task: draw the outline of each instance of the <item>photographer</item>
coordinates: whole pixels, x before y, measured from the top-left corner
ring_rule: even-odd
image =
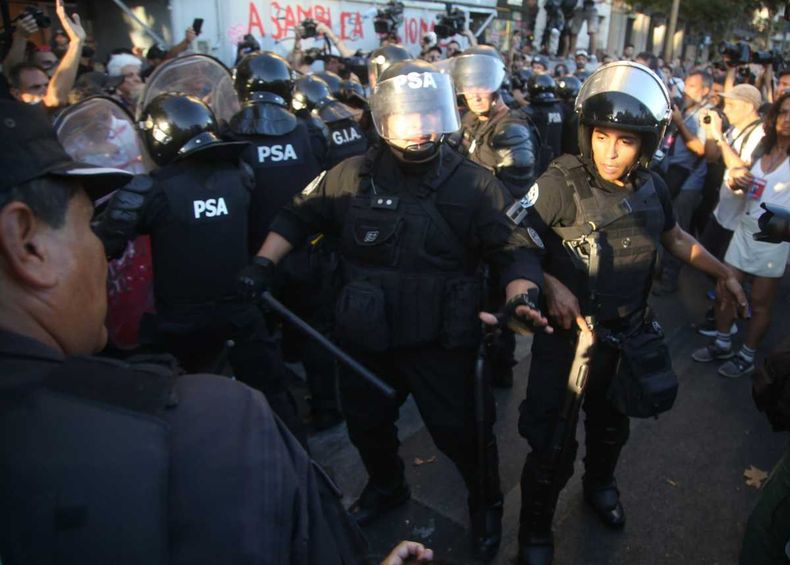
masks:
[[[68,104],[68,95],[75,82],[86,34],[76,13],[70,18],[66,13],[63,0],[56,0],[56,11],[63,29],[69,37],[69,47],[50,80],[44,70],[32,65],[24,65],[22,58],[29,37],[39,29],[36,18],[30,14],[18,22],[18,27],[14,34],[11,50],[3,63],[4,72],[11,83],[11,95],[18,100],[32,104],[42,103],[46,108],[54,108]]]
[[[747,327],[743,345],[736,355],[731,342],[730,329],[736,315],[729,300],[723,300],[715,312],[717,333],[715,341],[696,351],[691,357],[698,362],[710,362],[718,360],[728,360],[717,370],[721,376],[736,378],[753,373],[756,351],[771,324],[773,305],[790,253],[790,243],[773,244],[756,240],[751,236],[759,231],[758,222],[761,202],[787,208],[790,201],[790,93],[783,93],[771,107],[763,123],[765,135],[755,151],[751,168],[747,173],[731,182],[743,190],[744,210],[740,215],[725,255],[725,262],[736,269],[738,281],[743,281],[748,277],[752,278],[751,300],[753,311]]]
[[[751,85],[740,85],[720,95],[724,101],[724,112],[731,126],[724,131],[722,120],[716,111],[704,111],[701,127],[706,131],[706,145],[712,145],[711,154],[718,160],[722,160],[726,170],[718,192],[718,202],[699,240],[711,254],[722,260],[744,209],[743,190],[747,189],[753,179],[749,170],[752,160],[752,154],[764,135],[758,110],[762,102],[759,91]],[[707,314],[706,323],[698,328],[698,333],[711,337],[716,337],[715,321],[712,308]],[[731,335],[737,327],[729,330]]]
[[[323,36],[325,43],[324,49],[318,49],[321,53],[320,57],[324,62],[324,70],[340,74],[346,69],[341,59],[353,57],[355,52],[346,46],[344,42],[334,34],[330,28],[324,23],[307,18],[294,28],[295,37],[293,50],[290,61],[293,67],[304,74],[309,74],[312,70],[311,65],[318,57],[311,54],[313,48],[306,52],[301,49],[301,40]],[[340,56],[331,54],[331,45],[336,48]]]

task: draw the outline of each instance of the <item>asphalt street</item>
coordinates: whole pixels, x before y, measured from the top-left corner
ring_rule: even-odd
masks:
[[[769,472],[787,444],[787,435],[773,433],[766,419],[753,407],[750,378],[731,380],[718,376],[715,365],[696,364],[689,355],[709,339],[697,334],[691,324],[700,320],[709,303],[705,296],[709,286],[705,278],[684,268],[678,294],[650,300],[665,330],[681,386],[674,409],[656,419],[632,420],[630,441],[623,451],[616,475],[627,516],[626,528],[619,533],[604,528],[583,501],[581,485],[583,446],[580,451],[575,474],[561,496],[555,518],[556,564],[668,565],[687,564],[723,565],[737,563],[741,539],[748,516],[760,491],[746,484],[744,471],[751,466]],[[401,539],[417,540],[434,549],[437,559],[456,564],[475,563],[469,552],[466,530],[468,524],[465,487],[452,465],[434,446],[412,401],[403,406],[399,423],[401,450],[413,495],[411,502],[366,527],[373,554],[382,556]],[[524,397],[530,361],[528,338],[520,338],[513,390],[496,390],[498,420],[496,428],[500,451],[502,484],[505,495],[504,534],[502,547],[494,563],[513,564],[518,547],[519,477],[528,444],[517,433],[518,406]],[[337,481],[349,505],[365,485],[366,476],[356,451],[349,443],[344,424],[310,438],[313,455]],[[790,329],[790,276],[785,276],[775,309],[774,323],[759,355],[765,355]],[[576,437],[583,439],[581,423]],[[734,343],[740,345],[741,330]]]

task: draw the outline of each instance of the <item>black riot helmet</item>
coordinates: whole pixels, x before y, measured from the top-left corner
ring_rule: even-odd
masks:
[[[558,79],[556,82],[556,92],[559,98],[567,102],[574,102],[581,88],[581,81],[577,78],[573,76],[566,76]]]
[[[341,85],[340,94],[336,97],[344,103],[354,108],[362,109],[366,109],[368,105],[367,97],[364,86],[360,83],[354,80],[344,80]]]
[[[412,60],[412,56],[405,48],[395,45],[389,45],[378,48],[371,53],[368,62],[368,70],[369,84],[371,88],[375,88],[380,76],[393,64],[397,62]]]
[[[528,80],[535,74],[531,69],[520,69],[512,73],[511,78],[511,82],[512,88],[522,91],[523,94],[526,90]]]
[[[313,74],[315,76],[323,80],[328,86],[332,96],[339,99],[343,79],[335,73],[328,71],[322,71]]]
[[[200,152],[209,156],[222,158],[238,156],[247,143],[234,143],[222,142],[218,135],[218,124],[212,111],[206,104],[196,97],[175,93],[164,93],[157,96],[144,108],[139,125],[148,153],[158,165],[163,166],[177,160]]]
[[[671,105],[668,91],[662,80],[646,66],[628,61],[617,61],[600,67],[584,82],[576,100],[575,109],[579,116],[579,130],[578,139],[581,153],[584,157],[592,158],[591,138],[593,128],[597,126],[614,128],[636,133],[641,137],[642,144],[639,162],[642,166],[648,166],[663,136],[671,115]]]
[[[317,105],[324,100],[332,97],[328,84],[316,75],[308,75],[297,79],[294,83],[292,106],[295,112],[305,110],[309,112],[316,108]]]
[[[404,161],[421,162],[431,159],[437,155],[442,136],[459,130],[460,123],[452,80],[448,74],[440,72],[436,66],[420,59],[395,63],[380,75],[378,84],[371,97],[370,106],[372,119],[378,133]]]
[[[534,74],[528,80],[526,85],[528,94],[529,101],[534,104],[546,104],[556,102],[556,84],[553,78],[547,74]]]
[[[241,61],[235,71],[235,87],[242,103],[253,100],[276,103],[286,107],[290,105],[293,85],[292,71],[287,61],[283,57],[272,52],[266,51],[260,53],[250,54]]]
[[[467,97],[471,96],[478,97],[489,95],[493,95],[494,100],[505,79],[506,73],[505,65],[496,49],[490,46],[480,45],[467,49],[462,55],[452,58],[450,68],[454,83],[458,94]],[[491,110],[490,106],[486,113]]]

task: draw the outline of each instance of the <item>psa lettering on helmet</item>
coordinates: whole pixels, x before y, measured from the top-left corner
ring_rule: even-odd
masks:
[[[424,73],[411,72],[404,75],[399,75],[390,79],[399,87],[407,87],[411,89],[430,88],[437,89],[438,87],[434,78],[433,73],[426,72]]]

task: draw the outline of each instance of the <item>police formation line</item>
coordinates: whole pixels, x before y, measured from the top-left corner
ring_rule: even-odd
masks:
[[[236,108],[218,88],[207,94],[200,78],[178,82],[181,94],[168,90],[147,99],[139,117],[140,163],[149,158],[156,164],[147,176],[75,164],[31,113],[3,104],[4,194],[25,204],[40,181],[70,187],[77,177],[93,199],[104,196],[93,225],[111,259],[121,257],[133,240],[150,237],[155,313],[141,314],[140,341],[146,353],[169,353],[187,373],[217,372],[228,362],[236,379],[262,392],[266,399],[236,382],[208,376],[179,376],[158,357],[117,361],[88,357],[104,346],[87,314],[79,325],[64,311],[43,333],[23,331],[48,319],[33,305],[0,335],[2,372],[23,375],[3,392],[3,514],[1,557],[11,562],[44,562],[43,551],[69,562],[233,562],[345,563],[362,561],[363,543],[356,525],[367,525],[410,499],[396,426],[401,403],[411,394],[437,447],[453,462],[467,486],[471,549],[478,558],[490,561],[500,549],[503,510],[493,397],[487,378],[500,385],[511,384],[516,333],[534,333],[533,358],[518,427],[530,445],[522,475],[518,563],[545,564],[553,560],[552,519],[559,494],[574,471],[576,423],[583,396],[586,419],[584,497],[607,526],[620,529],[626,523],[614,472],[633,417],[651,417],[670,408],[678,390],[661,330],[646,304],[658,247],[719,280],[725,297],[746,309],[746,298],[733,273],[677,225],[665,182],[647,168],[670,118],[670,98],[661,80],[646,67],[626,61],[604,65],[580,86],[573,108],[567,108],[536,78],[534,103],[525,111],[508,108],[500,93],[506,67],[494,48],[475,46],[442,70],[390,45],[371,56],[369,101],[356,89],[347,96],[316,75],[295,78],[286,61],[272,52],[248,55],[234,72]],[[369,478],[346,515],[332,486],[293,438],[308,446],[288,388],[284,358],[300,347],[316,420],[328,426],[343,416]],[[278,325],[256,302],[264,292],[270,292],[395,389],[390,399],[315,344]],[[4,254],[16,253],[2,274],[19,296],[40,294],[44,267],[34,273],[23,231],[13,231],[8,204],[2,215]],[[108,128],[69,136],[68,114],[56,125],[65,149],[88,163],[107,138]],[[18,141],[46,150],[24,155],[10,149],[11,122],[38,124],[12,130]],[[47,516],[46,543],[26,533],[40,530],[40,516]],[[97,301],[71,288],[63,302]],[[84,261],[98,261],[86,251],[63,249]],[[84,463],[104,448],[99,466]],[[60,472],[61,491],[46,488]],[[122,119],[110,107],[104,122]],[[68,331],[96,338],[60,338]],[[50,431],[64,442],[55,450]],[[482,357],[490,372],[475,370]]]

